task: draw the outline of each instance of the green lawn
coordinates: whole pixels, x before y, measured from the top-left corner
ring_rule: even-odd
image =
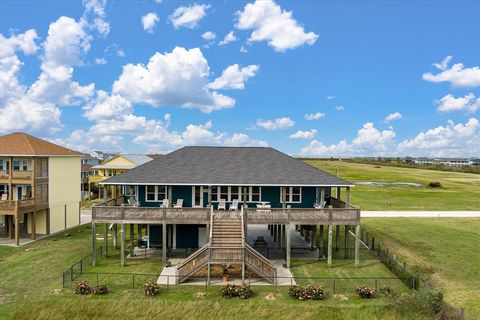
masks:
[[[74,262],[90,253],[91,241],[91,228],[87,226],[75,229],[48,239],[41,240],[21,248],[0,247],[0,268],[1,272],[0,299],[0,319],[50,319],[135,318],[146,319],[154,316],[172,319],[244,319],[246,314],[251,319],[290,319],[299,315],[304,319],[410,319],[390,307],[390,301],[382,298],[364,301],[357,297],[352,291],[357,284],[375,285],[364,281],[348,283],[337,283],[337,292],[347,297],[346,301],[334,298],[330,281],[319,280],[314,282],[324,286],[329,296],[328,300],[300,302],[288,296],[286,292],[287,287],[264,286],[254,286],[254,296],[246,301],[226,300],[218,296],[219,286],[211,286],[207,289],[203,286],[170,286],[168,290],[164,285],[160,295],[154,298],[147,298],[142,295],[141,288],[143,281],[154,280],[162,267],[161,261],[143,260],[127,260],[127,267],[121,268],[118,255],[100,259],[98,266],[87,270],[93,272],[150,273],[154,276],[137,277],[135,281],[135,289],[130,288],[131,276],[120,276],[116,279],[100,277],[99,282],[108,281],[112,291],[107,296],[75,296],[70,286],[62,290],[61,272]],[[346,276],[389,276],[389,271],[373,260],[363,259],[361,269],[354,270],[352,260],[335,259],[333,268],[327,269],[325,261],[309,263],[306,261],[294,260],[292,270],[296,276],[314,276],[323,277]],[[96,276],[85,276],[91,284],[95,284]],[[206,296],[198,298],[196,293],[206,291]],[[274,294],[274,300],[265,299],[270,292]]]
[[[378,186],[358,185],[354,187],[351,193],[351,203],[359,206],[364,210],[480,210],[480,175],[475,174],[393,167],[381,167],[365,164],[349,163],[341,161],[307,160],[306,162],[316,167],[334,174],[339,173],[339,177],[354,183],[362,181],[389,182],[406,182],[421,183],[423,187],[405,186]],[[425,186],[430,182],[439,182],[444,186],[441,188],[432,188]]]
[[[480,219],[434,219],[412,218],[391,218],[387,219],[375,218],[362,219],[363,226],[402,260],[407,262],[408,266],[415,266],[421,273],[430,278],[434,286],[445,290],[445,299],[456,306],[465,308],[469,319],[480,319]]]

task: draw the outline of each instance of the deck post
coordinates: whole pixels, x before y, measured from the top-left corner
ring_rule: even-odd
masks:
[[[166,264],[167,260],[167,226],[166,222],[163,222],[162,227],[162,261],[164,265]]]
[[[103,253],[105,257],[108,257],[108,225],[106,222],[104,225],[104,232]]]
[[[139,245],[142,239],[142,226],[141,224],[137,224],[137,238]]]
[[[12,215],[7,215],[6,218],[8,218],[8,239],[12,239],[13,237],[13,220],[14,216]]]
[[[325,198],[325,188],[323,187],[321,187],[320,192],[320,207],[323,208],[324,208]]]
[[[108,189],[106,185],[104,185],[103,188],[103,201],[106,202],[108,201]]]
[[[118,235],[118,226],[115,222],[115,224],[113,224],[113,244],[115,249],[118,249],[118,245],[117,241]]]
[[[274,243],[278,242],[277,241],[277,226],[275,223],[273,226],[273,233]]]
[[[348,257],[348,249],[349,231],[349,226],[347,225],[345,225],[344,243],[344,248],[345,252],[344,255],[344,259],[347,259]]]
[[[16,246],[19,246],[19,240],[20,242],[19,235],[19,225],[18,210],[15,215],[15,242]]]
[[[172,186],[168,186],[167,188],[168,194],[168,206],[171,207],[173,202],[172,195]],[[138,198],[138,195],[137,196]]]
[[[313,228],[312,232],[311,241],[311,248],[313,249],[316,245],[317,230],[317,226],[315,225],[311,228]]]
[[[320,225],[319,235],[319,239],[318,243],[319,243],[320,258],[323,258],[324,256],[324,225]]]
[[[290,205],[288,205],[287,208],[287,219],[288,221],[286,227],[286,267],[289,268],[290,268],[291,260],[291,233],[290,214]]]
[[[331,267],[332,263],[332,245],[333,229],[332,225],[329,225],[328,228],[328,266]]]
[[[32,213],[32,224],[31,229],[32,227],[31,235],[31,239],[34,240],[36,239],[36,209],[34,209],[34,211]]]
[[[335,251],[339,251],[339,246],[340,230],[340,225],[336,225],[335,240]]]
[[[94,223],[92,223],[92,266],[95,267],[96,265],[96,229],[96,224]]]
[[[336,195],[339,202],[341,201],[341,188],[339,187],[337,187],[337,191]]]
[[[360,233],[361,231],[359,223],[357,226],[356,224],[356,228],[355,247],[355,267],[358,268],[360,264]]]
[[[346,199],[345,197],[346,208],[348,209],[350,205],[350,187],[346,187]]]
[[[121,229],[121,264],[124,268],[125,264],[125,249],[126,231],[126,225],[123,223],[122,222]]]
[[[130,224],[130,249],[130,255],[131,257],[135,256],[134,251],[134,245],[135,247],[134,240],[134,224]]]

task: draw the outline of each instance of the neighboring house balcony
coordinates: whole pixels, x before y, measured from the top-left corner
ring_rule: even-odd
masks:
[[[29,199],[17,200],[0,200],[0,214],[9,215],[16,215],[31,212],[36,208],[36,210],[40,210],[48,208],[48,201],[42,200],[35,201],[34,197]]]

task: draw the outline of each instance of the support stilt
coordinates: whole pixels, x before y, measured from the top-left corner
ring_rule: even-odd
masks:
[[[126,231],[126,226],[125,224],[121,224],[121,265],[124,266],[125,266],[125,249]]]
[[[108,257],[108,225],[106,222],[104,225],[104,238],[103,249],[103,253],[105,257]]]
[[[328,258],[327,256],[328,262],[328,266],[331,267],[332,263],[332,252],[333,246],[332,242],[333,234],[333,230],[332,225],[329,225],[328,228]]]
[[[360,231],[361,233],[360,225],[356,225],[356,229],[355,246],[355,267],[358,268],[360,264]]]
[[[164,264],[165,265],[167,261],[167,227],[166,223],[163,223],[162,226],[162,261]]]
[[[96,259],[97,261],[96,252],[96,224],[94,223],[92,223],[92,266],[95,267],[96,265]]]

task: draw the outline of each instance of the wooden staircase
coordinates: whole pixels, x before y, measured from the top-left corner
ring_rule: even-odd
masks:
[[[192,276],[198,271],[212,264],[240,264],[247,266],[257,274],[270,282],[275,284],[276,280],[276,267],[267,259],[254,249],[245,243],[244,220],[243,209],[239,212],[217,212],[211,211],[209,242],[204,246],[177,265],[178,283],[182,283]]]

